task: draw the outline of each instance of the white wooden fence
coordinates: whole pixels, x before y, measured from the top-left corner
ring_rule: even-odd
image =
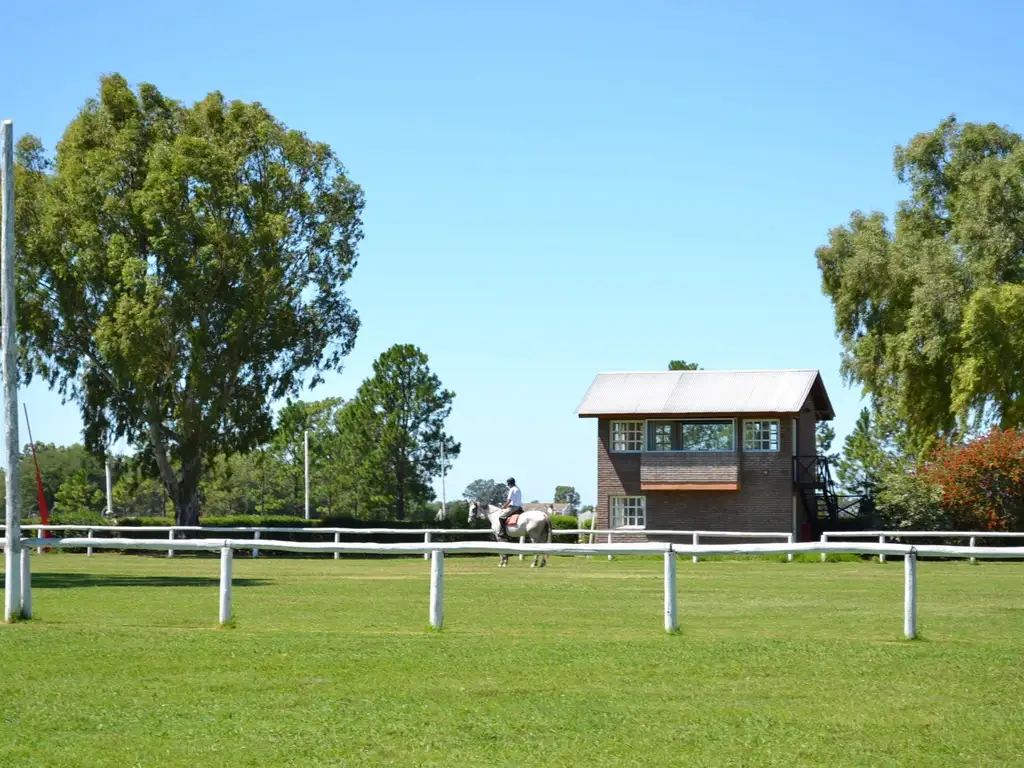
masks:
[[[664,629],[670,633],[678,630],[676,575],[676,560],[679,555],[752,555],[802,553],[884,554],[902,556],[905,564],[904,634],[909,640],[917,636],[916,588],[917,556],[1011,558],[1024,558],[1024,547],[1000,547],[978,548],[937,545],[861,544],[849,542],[818,543],[686,545],[666,543],[606,544],[520,544],[483,542],[417,543],[345,543],[235,540],[229,539],[178,539],[170,541],[151,539],[58,538],[54,539],[26,539],[22,541],[20,597],[24,616],[30,619],[32,612],[30,547],[83,548],[90,546],[100,548],[146,550],[164,550],[220,551],[220,599],[219,620],[222,625],[231,620],[231,587],[234,550],[251,550],[256,546],[275,551],[365,554],[426,554],[431,558],[429,604],[430,626],[440,629],[443,625],[443,568],[445,553],[460,553],[576,555],[641,555],[662,554],[664,558]]]
[[[892,539],[931,538],[968,540],[970,549],[976,547],[978,539],[1024,538],[1024,532],[952,531],[917,531],[880,530],[876,531],[837,531],[820,534],[820,542],[827,543],[841,538],[876,538],[881,545]],[[885,562],[887,556],[883,553],[878,553],[879,562]],[[970,562],[976,562],[976,556],[970,556]],[[822,553],[822,561],[826,560],[826,554]]]
[[[375,535],[390,534],[413,535],[422,534],[424,543],[431,544],[433,535],[481,535],[487,533],[487,528],[463,529],[433,528],[428,529],[374,528],[276,527],[156,526],[129,526],[47,525],[22,525],[22,530],[47,531],[85,531],[89,539],[94,538],[96,531],[112,533],[116,537],[117,532],[166,532],[169,540],[174,540],[181,533],[196,532],[252,534],[255,541],[259,541],[264,533],[287,533],[309,535],[333,535],[335,544],[339,543],[342,534]],[[696,547],[702,538],[780,539],[793,543],[793,534],[778,532],[759,532],[696,530],[586,529],[555,529],[552,535],[567,535],[588,536],[591,544],[595,535],[607,535],[607,544],[612,544],[614,535],[634,538],[638,535],[688,537]],[[252,558],[259,558],[260,547],[252,547]],[[168,548],[166,557],[174,557],[174,548]],[[93,546],[87,548],[87,555],[92,556]],[[691,558],[695,564],[700,560],[696,554]],[[792,562],[793,554],[788,552],[788,559]],[[335,559],[340,558],[340,553],[334,552]],[[609,554],[607,559],[612,560],[615,555]],[[4,531],[6,526],[0,525],[0,531]],[[424,553],[424,560],[431,556]]]

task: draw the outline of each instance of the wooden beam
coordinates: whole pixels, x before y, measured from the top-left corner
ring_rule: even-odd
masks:
[[[662,491],[739,491],[739,482],[722,482],[720,483],[641,483],[641,490]]]

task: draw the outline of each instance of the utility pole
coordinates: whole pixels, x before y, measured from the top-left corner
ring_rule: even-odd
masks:
[[[112,495],[112,477],[111,464],[109,458],[107,458],[105,467],[106,473],[106,486],[107,508],[107,516],[111,518],[113,517]]]
[[[306,429],[304,435],[305,491],[305,519],[310,520],[310,495],[309,490],[310,486],[309,471],[309,440],[308,442],[309,433]]]
[[[445,480],[446,476],[445,457],[444,436],[442,433],[441,440],[441,455],[442,505],[441,514],[442,520],[447,520],[446,503],[446,499]]]

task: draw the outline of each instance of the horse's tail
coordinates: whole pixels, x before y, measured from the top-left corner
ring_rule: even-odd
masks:
[[[553,534],[553,522],[552,518],[549,514],[546,518],[546,525],[547,529],[546,542],[550,544],[552,542]]]

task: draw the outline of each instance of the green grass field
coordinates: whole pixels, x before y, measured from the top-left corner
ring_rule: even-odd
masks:
[[[502,571],[494,558],[449,558],[445,566],[445,631],[427,632],[429,571],[424,560],[235,559],[234,627],[217,628],[217,559],[50,554],[33,558],[35,621],[0,627],[0,766],[539,765],[1018,765],[1024,763],[1024,564],[921,563],[919,567],[919,641],[902,640],[903,564],[734,561],[678,564],[680,634],[662,631],[661,561],[553,558],[544,570],[514,560]]]

